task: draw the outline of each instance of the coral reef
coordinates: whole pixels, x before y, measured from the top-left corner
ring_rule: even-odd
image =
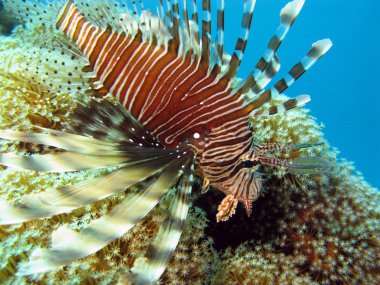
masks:
[[[309,176],[286,174],[286,169],[262,168],[263,192],[253,207],[253,214],[248,219],[240,206],[234,217],[226,222],[216,223],[215,218],[217,207],[222,198],[220,193],[212,190],[198,198],[187,219],[182,237],[166,271],[159,281],[163,284],[380,284],[380,195],[378,191],[370,187],[349,163],[336,160],[337,150],[330,151],[327,143],[323,146],[300,150],[303,155],[314,154],[322,156],[330,162],[331,168],[328,172]],[[42,27],[28,26],[15,28],[11,37],[0,37],[0,129],[11,128],[26,131],[36,126],[61,129],[78,102],[85,102],[87,78],[81,68],[87,64],[81,57],[60,52],[59,45],[52,49],[51,32]],[[163,202],[131,231],[99,252],[54,272],[28,277],[15,277],[18,264],[26,261],[32,250],[39,246],[48,246],[51,233],[63,223],[74,229],[80,229],[93,220],[104,214],[134,189],[130,189],[125,192],[77,210],[69,214],[58,215],[50,219],[0,227],[0,284],[113,284],[118,280],[122,280],[125,273],[144,252],[158,229],[158,222],[163,219],[173,193],[169,193]],[[312,143],[323,141],[322,126],[317,124],[305,109],[297,109],[282,115],[256,118],[252,122],[256,141],[261,142],[273,142],[281,144]],[[39,174],[31,171],[19,172],[2,167],[0,171],[0,199],[17,202],[25,193],[38,192],[50,187],[76,182],[86,178],[82,172],[58,175]],[[39,146],[28,144],[11,144],[1,141],[1,151],[10,151],[39,153],[47,151]],[[298,152],[279,154],[290,160],[299,156]],[[68,80],[77,82],[75,90],[70,89],[74,84],[66,84]],[[287,97],[281,96],[274,104],[285,101]],[[95,171],[87,175],[98,176]]]
[[[218,267],[218,272],[213,278],[214,284],[314,284],[372,284],[378,284],[380,271],[379,206],[380,199],[378,191],[367,185],[359,175],[349,173],[351,167],[347,162],[333,167],[331,174],[313,178],[309,184],[313,184],[298,190],[273,179],[266,183],[268,193],[261,199],[261,204],[254,210],[257,215],[252,218],[247,235],[255,236],[248,242],[242,243],[235,250],[230,249],[223,253],[221,262]],[[247,222],[241,226],[248,228]]]

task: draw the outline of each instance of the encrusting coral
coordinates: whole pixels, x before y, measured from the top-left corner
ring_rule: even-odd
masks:
[[[193,207],[188,216],[180,242],[164,274],[159,281],[163,284],[380,284],[380,193],[368,185],[359,174],[355,173],[352,164],[337,161],[335,152],[329,152],[327,144],[311,149],[300,150],[304,156],[312,153],[322,156],[331,163],[329,172],[307,176],[286,174],[285,169],[262,168],[263,194],[255,204],[251,218],[245,217],[240,208],[232,219],[224,223],[214,222],[219,192],[210,191],[194,202],[209,214],[211,222],[207,223],[206,214],[198,207]],[[11,37],[0,37],[0,129],[12,128],[25,131],[32,129],[36,126],[61,129],[64,123],[68,122],[77,102],[87,102],[85,91],[88,77],[81,69],[86,63],[79,57],[62,53],[57,45],[55,49],[51,48],[51,33],[45,27],[28,26],[16,28]],[[0,227],[0,280],[2,284],[110,284],[123,280],[123,276],[134,263],[137,257],[142,256],[158,229],[158,222],[165,217],[165,213],[173,193],[169,193],[159,206],[125,235],[97,253],[77,261],[57,271],[28,277],[15,277],[18,264],[25,262],[33,249],[39,246],[48,246],[51,233],[62,224],[68,224],[71,229],[81,229],[92,220],[102,216],[134,189],[130,189],[122,193],[71,212],[48,219]],[[323,141],[322,126],[318,125],[305,109],[297,109],[285,114],[258,118],[252,121],[257,142],[271,142],[280,144],[313,143]],[[4,200],[16,202],[26,193],[42,191],[46,188],[80,181],[86,178],[83,172],[55,175],[41,174],[31,171],[20,172],[2,167],[0,174],[0,197]],[[0,150],[34,153],[47,151],[39,146],[28,144],[11,144],[2,141]],[[297,152],[283,152],[282,156],[290,160],[298,156]],[[74,77],[78,83],[72,91],[72,84],[65,84]],[[286,101],[286,96],[281,96],[273,103]],[[98,176],[99,172],[93,171],[85,175]]]
[[[313,178],[308,185],[297,190],[298,186],[284,183],[280,180],[272,179],[266,182],[267,193],[261,200],[261,204],[254,208],[256,216],[241,226],[245,229],[249,227],[245,234],[251,237],[249,242],[242,243],[237,249],[230,249],[222,254],[217,274],[213,278],[213,283],[218,284],[314,284],[362,284],[378,284],[380,271],[380,259],[379,224],[380,215],[379,206],[380,199],[378,191],[366,184],[358,174],[349,173],[351,166],[346,163],[334,166],[331,174]]]

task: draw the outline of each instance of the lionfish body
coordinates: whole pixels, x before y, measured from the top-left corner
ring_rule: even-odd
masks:
[[[175,183],[178,189],[169,211],[170,219],[163,224],[146,259],[146,265],[131,269],[137,281],[143,283],[155,282],[163,272],[169,256],[178,242],[183,222],[186,217],[194,169],[203,177],[205,187],[209,184],[227,195],[219,207],[218,220],[226,220],[233,214],[238,200],[244,204],[249,215],[251,211],[251,203],[257,199],[261,184],[254,167],[260,164],[286,167],[290,169],[308,169],[323,168],[320,160],[311,158],[291,164],[264,154],[286,149],[290,150],[312,146],[307,144],[301,145],[281,146],[268,144],[254,145],[249,117],[281,113],[306,103],[310,97],[301,95],[278,106],[263,108],[273,98],[287,89],[331,47],[329,39],[317,42],[303,59],[292,68],[286,76],[269,89],[264,88],[279,69],[278,49],[302,7],[304,0],[293,0],[281,12],[281,24],[269,44],[266,52],[245,80],[239,81],[235,78],[246,48],[255,1],[245,0],[240,36],[231,57],[224,52],[224,0],[217,1],[217,29],[215,43],[211,39],[211,0],[202,0],[203,20],[199,26],[196,3],[192,1],[192,15],[190,19],[186,0],[181,1],[181,10],[177,0],[159,4],[158,16],[141,8],[140,16],[137,9],[118,15],[97,10],[103,16],[92,22],[82,14],[76,3],[70,1],[58,9],[55,26],[72,41],[70,48],[77,48],[89,62],[85,70],[91,73],[92,93],[101,96],[111,94],[121,105],[110,104],[106,99],[102,104],[92,100],[89,107],[80,105],[72,117],[73,125],[67,132],[45,130],[46,134],[26,133],[2,131],[1,138],[51,145],[68,151],[40,158],[16,156],[12,154],[1,154],[1,163],[15,168],[54,172],[61,172],[118,166],[114,173],[89,184],[65,187],[65,192],[74,194],[62,196],[58,189],[49,189],[47,193],[27,195],[20,206],[3,204],[9,212],[0,217],[1,224],[14,223],[63,213],[109,196],[125,188],[149,178],[153,179],[140,193],[134,194],[106,217],[98,220],[79,233],[63,228],[56,231],[52,249],[35,251],[22,274],[48,271],[95,252],[126,232],[156,205],[169,187]],[[97,238],[89,237],[94,230],[101,232]],[[70,242],[57,238],[64,235]],[[112,23],[107,27],[105,18]],[[94,25],[97,20],[102,26]],[[123,211],[123,206],[131,211]]]
[[[69,2],[63,10],[57,23],[58,27],[75,42],[88,58],[97,76],[94,80],[102,85],[97,91],[111,94],[153,135],[167,147],[173,148],[182,143],[188,143],[197,155],[199,172],[214,186],[226,193],[232,194],[242,201],[252,201],[256,199],[257,191],[254,186],[254,178],[250,170],[241,167],[239,158],[252,148],[252,136],[248,123],[250,108],[244,102],[241,94],[234,94],[231,86],[232,76],[221,76],[219,66],[211,67],[208,57],[209,46],[204,48],[205,56],[199,56],[190,51],[185,54],[178,54],[179,38],[173,38],[167,45],[159,46],[142,40],[138,35],[131,36],[94,27],[80,14],[74,3]],[[251,14],[245,16],[250,18]]]

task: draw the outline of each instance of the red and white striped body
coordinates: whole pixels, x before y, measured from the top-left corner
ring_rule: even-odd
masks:
[[[89,60],[96,75],[94,82],[98,93],[103,94],[111,93],[136,118],[144,125],[149,132],[160,140],[165,146],[174,148],[181,143],[189,143],[197,154],[197,169],[203,177],[208,179],[211,185],[222,191],[227,195],[231,194],[247,205],[257,199],[258,186],[252,170],[241,167],[241,157],[250,152],[252,148],[252,134],[248,124],[249,110],[244,105],[244,101],[239,94],[233,95],[229,81],[219,75],[216,69],[210,71],[208,62],[190,52],[186,56],[179,55],[170,47],[158,46],[142,41],[140,36],[132,37],[124,34],[101,29],[92,25],[82,16],[73,3],[69,2],[62,10],[56,26],[75,42]]]

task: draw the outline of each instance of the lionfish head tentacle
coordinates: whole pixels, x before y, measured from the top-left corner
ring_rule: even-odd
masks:
[[[330,167],[327,161],[320,157],[314,156],[297,157],[292,164],[284,160],[282,160],[276,157],[266,156],[264,154],[269,153],[285,151],[291,151],[298,150],[304,148],[316,147],[322,145],[322,142],[314,144],[305,143],[293,145],[281,145],[270,143],[255,146],[255,149],[251,153],[246,155],[241,158],[241,162],[244,168],[250,168],[255,167],[261,164],[264,165],[268,165],[276,167],[283,167],[288,168],[288,172],[297,174],[307,174],[318,173],[326,170]]]

